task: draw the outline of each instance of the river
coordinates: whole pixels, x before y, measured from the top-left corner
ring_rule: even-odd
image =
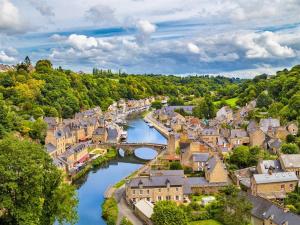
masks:
[[[114,184],[123,178],[127,176],[142,166],[142,164],[133,163],[129,158],[126,163],[126,158],[124,159],[116,159],[104,167],[99,168],[98,170],[89,172],[80,186],[77,191],[79,200],[78,212],[79,220],[78,225],[105,225],[106,223],[101,216],[101,206],[104,200],[103,196],[106,188]],[[127,130],[128,134],[127,142],[146,142],[166,144],[166,139],[157,131],[153,128],[149,128],[147,124],[140,118],[136,118],[128,121],[128,126]],[[156,152],[150,149],[142,148],[136,150],[136,156],[145,159],[151,159],[156,156]]]

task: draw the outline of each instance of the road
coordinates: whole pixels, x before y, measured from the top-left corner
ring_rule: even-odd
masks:
[[[118,203],[118,207],[119,211],[117,224],[119,225],[123,217],[127,217],[134,225],[143,225],[143,222],[134,214],[132,209],[130,208],[126,202],[124,197],[125,195],[125,186],[122,186],[122,187],[115,191],[115,197]]]

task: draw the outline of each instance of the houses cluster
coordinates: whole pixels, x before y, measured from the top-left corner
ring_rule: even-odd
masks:
[[[126,116],[130,115],[131,113],[143,111],[149,107],[153,98],[147,99],[127,101],[121,100],[112,104],[107,112],[103,113],[100,107],[96,107],[82,112],[76,113],[72,119],[65,119],[53,117],[45,117],[44,120],[47,124],[47,132],[45,140],[45,148],[57,166],[70,174],[75,172],[90,159],[91,155],[88,149],[95,148],[98,143],[116,143],[120,141],[124,135],[125,132],[122,127],[123,124],[118,122],[126,119]]]
[[[154,112],[152,117],[168,129],[170,133],[174,135],[173,145],[175,149],[180,149],[180,159],[182,164],[195,170],[201,171],[210,156],[217,154],[222,158],[236,147],[241,145],[262,147],[274,153],[278,154],[282,142],[288,134],[296,135],[298,132],[298,127],[297,123],[291,122],[284,126],[280,125],[280,119],[272,118],[261,119],[259,123],[253,120],[247,122],[246,117],[249,112],[255,108],[256,102],[252,101],[247,105],[239,109],[235,112],[227,106],[222,107],[217,113],[215,118],[210,120],[201,120],[192,116],[193,106],[168,106]],[[184,116],[179,113],[182,109],[188,116]]]
[[[208,161],[205,167],[205,177],[185,177],[183,170],[151,170],[147,173],[132,179],[126,183],[126,200],[130,205],[134,205],[139,201],[145,199],[153,204],[154,204],[158,201],[165,200],[172,200],[178,203],[188,202],[189,200],[188,196],[191,194],[209,194],[216,193],[220,188],[228,185],[228,180],[227,171],[221,160],[217,157],[213,156]]]
[[[298,124],[294,121],[284,125],[280,124],[280,120],[276,118],[265,118],[257,122],[253,120],[246,121],[250,111],[256,107],[256,101],[252,101],[244,107],[234,111],[228,106],[222,107],[217,113],[215,119],[201,120],[192,116],[193,106],[167,106],[155,111],[151,115],[152,119],[161,127],[168,131],[168,149],[164,157],[170,161],[178,160],[182,166],[202,175],[198,177],[188,177],[181,171],[150,171],[148,175],[143,174],[130,180],[126,185],[126,199],[128,203],[135,206],[136,213],[142,217],[146,223],[150,223],[145,212],[151,212],[155,203],[161,200],[172,200],[178,203],[189,202],[189,195],[197,193],[206,194],[216,193],[221,188],[228,185],[232,181],[248,189],[248,198],[254,205],[252,212],[252,224],[294,224],[300,224],[300,217],[287,211],[272,201],[281,201],[299,186],[300,170],[300,154],[287,155],[280,152],[281,144],[289,134],[294,135],[298,134]],[[242,145],[249,146],[258,146],[278,156],[278,160],[260,160],[257,166],[234,172],[233,176],[229,174],[223,161],[224,157],[237,147]]]

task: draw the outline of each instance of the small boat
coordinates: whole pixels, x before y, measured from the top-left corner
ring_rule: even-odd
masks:
[[[151,123],[149,123],[149,127],[152,128],[155,126]]]

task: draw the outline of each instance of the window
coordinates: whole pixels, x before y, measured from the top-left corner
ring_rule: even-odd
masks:
[[[137,201],[135,200],[137,199],[133,198],[133,202]]]
[[[291,184],[289,185],[291,190],[295,189],[294,188],[294,186],[295,185]]]
[[[147,190],[147,194],[151,193],[149,192],[151,191]]]
[[[177,191],[180,189],[177,187],[176,190]]]
[[[150,203],[151,200],[148,196],[147,201],[149,201]]]
[[[284,183],[282,186],[281,184],[281,189],[284,189],[285,187]]]
[[[176,195],[175,200],[179,201],[180,199],[178,195],[177,197]]]
[[[171,200],[171,196],[166,196],[166,200],[169,200],[167,201]]]
[[[158,189],[159,192],[161,192],[161,189]]]
[[[144,194],[143,193],[143,190],[140,190],[140,195]]]
[[[296,171],[296,175],[299,176],[299,171]]]
[[[157,201],[160,201],[162,200],[162,197],[160,196],[159,195],[157,199],[159,200]]]
[[[133,195],[135,195],[135,190],[132,191]]]

